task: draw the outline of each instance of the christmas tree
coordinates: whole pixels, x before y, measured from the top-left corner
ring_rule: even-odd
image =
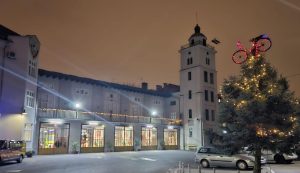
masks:
[[[222,100],[219,108],[220,133],[216,136],[220,137],[215,142],[230,150],[235,151],[241,150],[242,147],[251,146],[255,157],[255,164],[254,173],[261,173],[261,166],[260,162],[262,149],[277,150],[288,153],[293,146],[298,140],[299,133],[298,124],[298,119],[294,108],[299,104],[293,93],[289,89],[288,81],[278,73],[262,55],[258,55],[257,57],[253,56],[249,57],[246,62],[241,65],[241,70],[240,75],[231,77],[225,80],[221,89],[221,96]]]

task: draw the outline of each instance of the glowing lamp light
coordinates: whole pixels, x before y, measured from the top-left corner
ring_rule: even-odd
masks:
[[[157,114],[157,112],[156,111],[152,111],[151,114],[152,116],[156,116]]]
[[[77,109],[81,107],[81,104],[79,103],[75,103],[75,108],[77,108]]]
[[[222,134],[227,134],[227,131],[225,130],[221,131],[224,133]]]

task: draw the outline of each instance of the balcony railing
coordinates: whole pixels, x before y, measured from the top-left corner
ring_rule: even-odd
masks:
[[[179,125],[181,124],[181,120],[177,119],[173,119],[157,117],[141,116],[135,116],[120,114],[101,113],[99,112],[87,112],[71,110],[53,109],[44,109],[40,108],[39,110],[38,108],[38,118],[61,119],[72,120],[76,119],[81,120],[91,120],[102,121],[117,122],[138,123],[147,123],[156,124],[175,125]]]

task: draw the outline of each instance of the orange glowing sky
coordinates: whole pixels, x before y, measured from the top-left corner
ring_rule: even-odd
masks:
[[[216,46],[217,56],[218,86],[226,77],[239,73],[239,66],[231,62],[231,55],[235,49],[235,44],[238,39],[249,47],[247,40],[262,33],[267,33],[273,40],[273,48],[268,52],[267,57],[280,73],[286,76],[300,74],[300,57],[299,53],[300,47],[300,1],[294,0],[205,0],[112,0],[17,0],[0,0],[0,20],[3,25],[21,34],[36,34],[42,43],[40,55],[40,68],[66,73],[89,77],[101,80],[123,83],[132,83],[138,86],[141,81],[149,82],[150,86],[165,83],[179,84],[179,55],[178,51],[181,45],[186,44],[189,37],[192,33],[196,22],[195,14],[198,13],[198,22],[202,31],[210,40],[216,36],[222,43]],[[291,89],[296,91],[296,95],[300,97],[300,75],[289,77]]]

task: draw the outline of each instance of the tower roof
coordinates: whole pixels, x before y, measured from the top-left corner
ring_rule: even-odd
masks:
[[[194,28],[194,33],[190,36],[189,40],[190,39],[193,37],[201,36],[205,38],[207,37],[202,33],[201,34],[200,27],[197,23],[196,26]]]

